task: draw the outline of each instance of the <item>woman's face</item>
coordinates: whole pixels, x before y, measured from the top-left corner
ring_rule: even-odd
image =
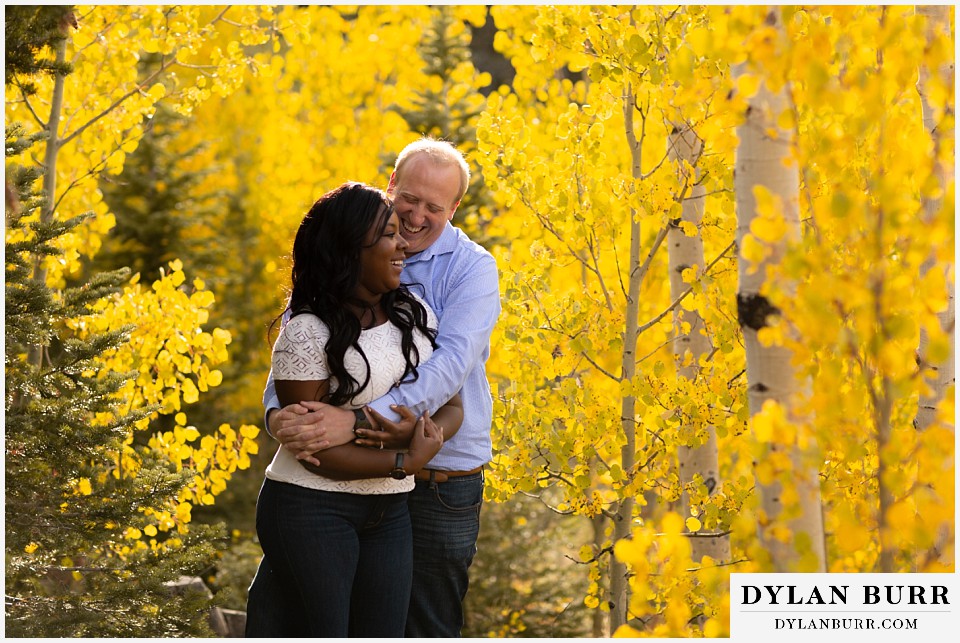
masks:
[[[378,231],[380,220],[371,228],[360,256],[360,275],[357,295],[364,299],[381,295],[398,288],[408,242],[399,233],[399,217],[392,211],[382,232]]]

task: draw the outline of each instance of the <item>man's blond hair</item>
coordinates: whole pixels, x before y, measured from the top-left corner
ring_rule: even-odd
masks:
[[[470,174],[470,168],[462,153],[451,143],[429,137],[424,137],[404,147],[397,158],[394,170],[394,179],[396,183],[400,182],[404,168],[411,158],[421,155],[427,155],[436,165],[444,167],[456,165],[460,173],[460,186],[457,198],[453,206],[458,204],[468,189]]]

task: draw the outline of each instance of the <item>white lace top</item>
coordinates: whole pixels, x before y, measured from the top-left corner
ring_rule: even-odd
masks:
[[[292,318],[283,326],[273,348],[272,359],[273,376],[277,380],[330,380],[331,389],[336,389],[336,380],[329,375],[324,347],[329,336],[329,330],[319,318],[311,314],[301,314]],[[404,374],[405,362],[401,348],[401,331],[395,326],[389,322],[361,332],[358,342],[370,365],[370,380],[365,388],[357,394],[349,408],[359,408],[383,395],[393,387]],[[289,450],[280,446],[266,472],[266,478],[314,489],[359,494],[389,494],[411,491],[415,484],[412,475],[400,481],[389,477],[355,480],[334,480],[311,472],[304,468]],[[367,367],[359,353],[352,347],[347,350],[344,360],[345,367],[358,382],[364,382]],[[433,350],[428,338],[415,331],[415,343],[422,363],[428,360]],[[418,297],[427,310],[428,327],[437,328],[437,318],[429,306]]]

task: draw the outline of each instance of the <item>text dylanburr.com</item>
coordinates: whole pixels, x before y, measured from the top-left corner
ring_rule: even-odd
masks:
[[[730,589],[730,632],[733,642],[783,639],[823,642],[832,641],[915,641],[926,636],[925,642],[953,639],[960,631],[960,592],[955,574],[918,573],[914,574],[742,574],[732,573]]]

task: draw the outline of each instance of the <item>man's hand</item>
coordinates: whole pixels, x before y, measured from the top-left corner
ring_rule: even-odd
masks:
[[[352,412],[315,401],[303,401],[298,404],[291,404],[279,410],[271,411],[268,420],[275,438],[299,459],[319,466],[319,462],[312,454],[324,449],[348,443],[354,438],[353,429],[355,418]]]
[[[287,449],[296,455],[297,459],[304,459],[315,464],[320,464],[311,454],[330,446],[330,441],[326,438],[327,430],[323,424],[324,414],[322,409],[323,405],[317,402],[305,401],[299,404],[291,404],[279,410],[274,410],[270,412],[268,419],[274,437]]]
[[[359,446],[397,450],[407,448],[414,433],[414,428],[418,420],[410,409],[405,406],[391,405],[391,409],[400,415],[400,421],[395,423],[389,420],[370,407],[365,407],[365,411],[371,420],[374,427],[380,427],[380,430],[372,429],[358,429],[356,433],[357,439],[353,442]]]

